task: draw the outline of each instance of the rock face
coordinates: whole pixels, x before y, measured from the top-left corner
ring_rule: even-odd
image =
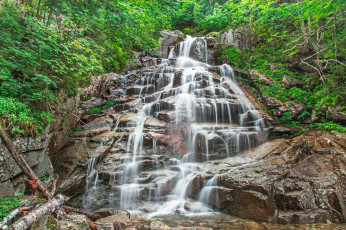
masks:
[[[69,143],[68,130],[75,128],[78,120],[78,115],[74,114],[79,104],[79,95],[75,98],[71,98],[62,103],[63,109],[57,107],[54,116],[55,122],[49,124],[44,133],[39,135],[36,137],[27,137],[17,136],[12,139],[16,149],[26,160],[38,177],[41,177],[53,174],[53,169],[50,157],[54,156],[58,152]],[[4,196],[12,196],[19,192],[23,193],[26,192],[26,185],[28,178],[24,175],[19,167],[15,162],[6,148],[0,140],[0,198]],[[49,177],[47,182],[49,185],[51,177]],[[74,111],[73,113],[66,111]]]
[[[117,213],[115,208],[145,212],[147,218],[159,215],[211,212],[211,208],[244,218],[275,223],[296,224],[331,221],[338,223],[345,221],[345,206],[344,202],[345,186],[345,136],[339,134],[335,136],[324,133],[312,133],[289,140],[281,139],[266,143],[268,131],[278,134],[287,133],[294,134],[297,130],[268,126],[275,123],[261,108],[250,87],[235,83],[233,70],[225,65],[212,67],[203,62],[208,52],[202,47],[216,46],[202,38],[186,38],[186,43],[174,46],[180,56],[176,59],[162,59],[161,64],[147,67],[124,75],[109,75],[103,77],[104,81],[91,90],[94,96],[80,105],[85,111],[81,118],[86,124],[81,125],[82,130],[71,135],[71,144],[57,153],[53,161],[56,171],[60,176],[58,191],[73,197],[85,189],[84,194],[73,201],[76,206],[100,213],[105,218],[96,222],[99,229],[135,228],[142,229],[169,229],[164,223],[147,222],[134,226],[126,213]],[[269,97],[264,97],[260,99],[283,116],[289,115],[297,119],[306,107],[298,103],[283,103]],[[101,109],[100,114],[89,114],[93,106],[104,107],[108,102],[115,102],[109,108]],[[264,84],[273,84],[272,79],[253,72]],[[250,79],[246,74],[236,70],[238,76]]]
[[[246,218],[285,224],[294,223],[308,223],[329,221],[340,223],[345,222],[345,205],[343,201],[345,193],[345,163],[344,159],[346,138],[344,135],[336,136],[320,133],[315,133],[301,136],[290,141],[278,140],[265,144],[253,152],[256,153],[250,165],[236,163],[229,159],[228,167],[215,166],[224,172],[217,182],[221,189],[230,191],[219,197],[221,203],[215,205],[223,207],[232,214]],[[232,163],[236,166],[232,169]]]
[[[1,142],[0,149],[0,197],[7,196],[11,196],[16,195],[16,192],[20,192],[24,193],[26,185],[27,180],[28,180],[3,144]],[[27,162],[30,167],[31,167],[38,177],[42,177],[48,174],[53,174],[53,168],[49,156],[44,153],[44,145],[47,140],[45,137],[33,138],[17,138],[14,143],[19,152],[21,152],[24,158]]]
[[[253,31],[250,27],[245,27],[241,28],[231,29],[220,34],[220,43],[224,45],[232,45],[236,47],[237,49],[241,50],[245,47],[251,50],[254,48],[253,46],[257,39]]]
[[[164,58],[168,58],[171,50],[173,49],[175,45],[183,41],[184,34],[180,31],[177,30],[173,31],[164,30],[160,32],[160,37],[161,45],[158,51],[161,53],[161,57]]]

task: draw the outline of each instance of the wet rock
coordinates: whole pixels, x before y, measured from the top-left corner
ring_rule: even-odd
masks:
[[[177,71],[176,73],[175,71],[173,82],[173,86],[174,88],[179,86],[181,85],[181,81],[182,71]]]
[[[214,66],[213,67],[209,67],[208,70],[208,71],[216,73],[220,75],[221,74],[221,70],[220,67]]]
[[[100,226],[105,225],[109,226],[111,224],[114,228],[116,230],[120,230],[125,228],[129,225],[131,220],[129,218],[127,214],[116,214],[118,215],[114,215],[104,218],[101,219],[95,222],[96,226]]]
[[[284,75],[283,80],[283,86],[288,89],[292,87],[301,87],[306,84],[301,80],[291,77],[287,75]]]
[[[204,39],[200,38],[197,38],[193,43],[191,52],[190,54],[191,58],[201,62],[206,62],[207,58],[205,51],[205,46],[206,48],[207,43]]]
[[[342,106],[339,106],[335,107],[328,107],[327,114],[327,119],[337,122],[346,123],[346,111]]]
[[[197,198],[198,195],[200,191],[203,187],[205,183],[204,182],[204,178],[200,175],[198,175],[194,177],[194,178],[188,186],[186,193],[187,196],[190,197]]]
[[[221,210],[228,210],[229,213],[245,218],[288,224],[299,224],[330,221],[339,223],[344,221],[346,212],[345,206],[342,200],[345,183],[344,179],[339,177],[345,173],[340,174],[340,169],[345,167],[345,163],[341,163],[341,152],[345,152],[345,147],[339,144],[346,140],[346,136],[344,135],[338,137],[328,134],[320,135],[316,133],[303,135],[289,141],[281,140],[276,140],[271,148],[264,147],[270,145],[270,141],[254,152],[260,155],[262,160],[249,165],[237,166],[236,170],[232,170],[232,164],[227,167],[228,172],[223,174],[217,184],[230,190],[226,194],[219,193],[218,199],[225,199],[225,204]],[[328,149],[328,151],[320,151],[324,149]],[[336,164],[332,162],[339,162]]]
[[[164,223],[159,221],[153,221],[152,223],[151,221],[150,228],[152,230],[171,230],[171,228]]]

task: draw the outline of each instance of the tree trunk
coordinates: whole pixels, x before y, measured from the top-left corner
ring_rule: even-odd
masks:
[[[67,206],[63,206],[63,208],[67,213],[72,212],[85,215],[90,219],[93,221],[96,221],[102,218],[101,216],[93,213],[88,212],[83,210],[72,208]]]
[[[47,199],[51,199],[51,195],[45,187],[37,177],[25,160],[17,151],[13,143],[9,138],[2,126],[0,122],[0,136],[4,144],[18,165],[27,176],[33,180],[37,181],[38,188],[44,195]]]
[[[63,196],[59,194],[51,200],[44,204],[44,205],[40,206],[25,216],[20,219],[8,228],[10,230],[25,230],[30,228],[35,222],[37,220],[46,215],[50,215],[59,209],[59,208],[65,201],[64,197]]]

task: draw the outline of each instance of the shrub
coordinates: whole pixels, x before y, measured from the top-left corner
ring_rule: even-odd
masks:
[[[114,103],[116,102],[111,101],[107,101],[106,104],[101,108],[106,109],[111,107],[116,104]]]
[[[100,107],[96,107],[92,108],[89,112],[89,114],[101,114],[101,110]]]
[[[0,222],[5,217],[13,210],[19,206],[19,202],[18,198],[14,197],[5,197],[0,199]]]

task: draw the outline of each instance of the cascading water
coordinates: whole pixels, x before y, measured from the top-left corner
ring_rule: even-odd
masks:
[[[93,210],[108,207],[118,207],[135,212],[146,212],[148,218],[155,216],[176,213],[188,215],[197,215],[213,212],[209,205],[216,201],[214,190],[217,186],[218,174],[214,175],[208,180],[202,179],[206,171],[206,165],[215,160],[231,157],[265,142],[266,138],[266,132],[264,120],[235,82],[234,72],[230,66],[224,65],[215,67],[207,64],[207,44],[204,38],[196,38],[188,37],[185,41],[177,45],[169,54],[169,59],[163,59],[160,65],[142,70],[137,79],[127,92],[134,92],[126,98],[133,98],[129,106],[121,105],[121,110],[116,117],[114,136],[119,136],[123,140],[128,135],[127,142],[114,153],[114,163],[101,165],[97,170],[92,165],[92,171],[96,176],[90,176],[88,171],[88,178],[96,178],[95,181],[88,181],[86,198],[89,199],[86,207]],[[91,194],[100,197],[106,197],[104,202],[100,205],[88,196]],[[94,189],[97,183],[103,186],[103,191],[99,190],[100,194],[90,193],[89,189]],[[198,181],[205,184],[197,188],[193,188]],[[173,59],[173,52],[177,52],[177,59]],[[201,53],[197,56],[193,54],[196,50]],[[171,148],[168,152],[161,148]]]

